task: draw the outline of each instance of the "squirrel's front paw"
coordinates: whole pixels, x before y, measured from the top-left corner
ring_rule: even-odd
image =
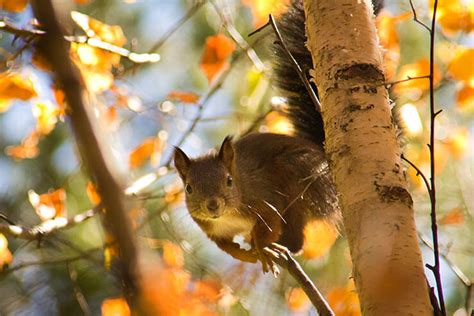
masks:
[[[280,272],[280,271],[276,264],[272,258],[276,255],[270,252],[274,251],[272,250],[269,245],[268,247],[260,248],[255,248],[256,253],[262,265],[262,269],[264,273],[271,271],[275,278],[279,276]]]

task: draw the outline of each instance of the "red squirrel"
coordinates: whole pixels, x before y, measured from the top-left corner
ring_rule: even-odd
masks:
[[[288,101],[287,113],[296,130],[296,136],[291,136],[268,133],[256,133],[245,136],[234,142],[231,137],[225,138],[218,152],[193,159],[189,158],[181,149],[175,147],[174,162],[177,170],[184,184],[187,208],[192,218],[206,234],[220,248],[235,258],[248,262],[262,261],[264,272],[268,271],[269,260],[265,255],[263,249],[276,243],[295,253],[301,251],[304,240],[304,227],[311,219],[324,219],[334,223],[338,222],[340,211],[338,205],[336,191],[329,170],[323,147],[324,137],[323,122],[320,114],[316,109],[304,85],[299,78],[279,43],[275,43],[274,48],[277,60],[274,70],[276,84]],[[294,0],[287,11],[279,20],[282,35],[290,51],[303,69],[312,69],[311,55],[304,45],[306,38],[304,27],[304,14],[302,1]],[[242,235],[251,246],[250,250],[242,249],[234,240],[235,235]]]

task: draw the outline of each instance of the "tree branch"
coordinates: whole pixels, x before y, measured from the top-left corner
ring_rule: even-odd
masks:
[[[88,219],[92,217],[99,211],[97,207],[74,216],[70,218],[59,217],[49,220],[45,221],[40,224],[30,228],[17,225],[9,224],[0,224],[0,233],[10,236],[23,239],[30,240],[39,240],[45,236],[57,231],[69,228],[75,225],[83,222]]]
[[[97,37],[79,36],[64,36],[65,40],[76,43],[87,44],[92,47],[96,48],[116,54],[128,59],[135,64],[148,63],[154,63],[160,61],[160,55],[155,53],[136,53],[104,41]],[[22,38],[29,42],[32,40],[39,39],[45,35],[44,30],[32,29],[21,29],[4,20],[0,20],[0,30],[1,30]]]
[[[280,266],[289,272],[289,273],[298,283],[311,301],[320,316],[333,316],[335,315],[328,303],[309,277],[306,274],[299,264],[291,255],[288,249],[278,244],[272,244],[272,250],[268,247],[264,248],[265,253],[271,256],[272,260]]]
[[[104,154],[105,147],[100,146],[102,140],[94,128],[93,116],[89,114],[91,106],[86,107],[87,100],[81,82],[80,74],[71,61],[69,55],[69,48],[63,34],[56,16],[51,0],[40,1],[36,0],[32,2],[35,15],[44,27],[46,33],[39,40],[38,47],[52,66],[57,79],[63,88],[66,100],[70,108],[71,113],[69,118],[82,159],[96,182],[105,209],[103,223],[104,227],[110,231],[118,244],[121,271],[120,282],[124,286],[125,295],[131,304],[136,297],[139,289],[139,273],[137,265],[138,255],[133,232],[126,211],[122,185],[118,182],[117,177],[113,170],[111,162],[115,156],[107,154],[107,161]]]

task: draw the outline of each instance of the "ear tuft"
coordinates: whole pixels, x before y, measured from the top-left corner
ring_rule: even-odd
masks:
[[[175,166],[180,176],[183,180],[185,179],[188,172],[191,161],[187,156],[180,148],[176,147],[174,147],[174,158],[173,158]]]
[[[235,157],[234,146],[232,142],[233,137],[229,135],[224,140],[221,146],[218,156],[218,158],[222,161],[229,171],[233,171],[234,169],[234,161]]]

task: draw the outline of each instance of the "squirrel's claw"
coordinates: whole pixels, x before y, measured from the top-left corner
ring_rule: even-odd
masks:
[[[278,256],[276,253],[270,253],[273,251],[268,247],[264,247],[266,248],[256,248],[256,252],[259,259],[262,265],[262,269],[264,273],[271,272],[274,276],[276,278],[279,276],[280,272],[279,268],[277,266],[272,259],[275,255]]]

